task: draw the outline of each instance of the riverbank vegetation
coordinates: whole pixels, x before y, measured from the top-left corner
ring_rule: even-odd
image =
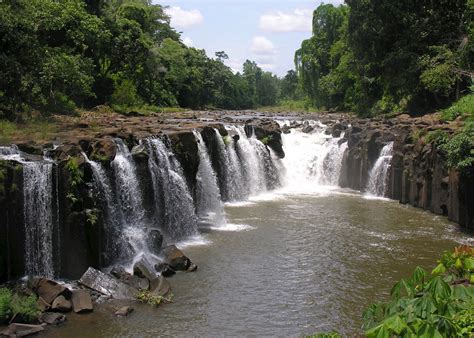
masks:
[[[474,73],[474,1],[468,0],[434,2],[430,1],[402,2],[371,0],[366,1],[350,0],[347,4],[336,7],[330,4],[320,5],[313,13],[313,34],[311,38],[302,42],[301,47],[295,54],[296,67],[304,93],[311,99],[314,106],[357,112],[361,116],[406,112],[417,114],[434,111],[447,107],[464,95],[469,94],[469,89]],[[472,106],[472,99],[458,103]]]

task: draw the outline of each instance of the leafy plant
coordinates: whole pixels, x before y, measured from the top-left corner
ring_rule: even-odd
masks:
[[[474,249],[468,246],[459,246],[452,253],[448,252],[444,253],[439,263],[430,276],[420,267],[416,268],[411,278],[401,280],[392,287],[391,294],[391,300],[387,303],[374,304],[365,311],[363,318],[367,337],[389,337],[393,336],[408,337],[440,337],[463,336],[470,337],[474,333],[472,329],[473,323],[468,320],[473,317],[474,303],[474,287],[471,283],[471,277],[474,270]]]
[[[260,140],[264,145],[267,145],[272,139],[272,135],[268,135],[264,137]]]
[[[74,188],[75,187],[79,185],[83,182],[83,178],[84,174],[82,170],[79,167],[77,158],[73,157],[71,157],[66,164],[66,169],[69,171],[71,180],[71,184]]]
[[[154,307],[158,307],[162,302],[170,303],[171,301],[172,295],[171,295],[167,298],[160,296],[154,295],[148,290],[140,290],[137,295],[136,298],[140,301]]]
[[[306,337],[308,338],[342,338],[342,337],[339,333],[335,332],[328,332],[326,333],[319,333],[309,336]]]
[[[445,151],[447,155],[447,163],[449,167],[455,168],[461,170],[469,168],[474,165],[474,124],[469,123],[459,132],[450,139],[446,143],[442,145],[441,149]]]
[[[0,288],[0,323],[8,321],[12,316],[16,315],[20,315],[23,319],[29,322],[33,321],[37,318],[40,313],[40,311],[37,306],[37,298],[34,294],[29,296],[25,296],[18,294],[13,294],[9,289],[5,288]]]
[[[6,288],[0,288],[0,323],[6,322],[10,317],[12,314],[11,303],[12,299],[12,295],[10,290]]]
[[[98,219],[97,210],[95,209],[91,209],[93,210],[87,210],[86,213],[86,221],[89,225],[93,226],[97,223]]]

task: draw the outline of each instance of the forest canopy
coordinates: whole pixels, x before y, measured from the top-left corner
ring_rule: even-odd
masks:
[[[215,58],[208,57],[205,51],[185,46],[178,32],[170,26],[170,20],[162,6],[153,4],[148,0],[12,0],[0,2],[0,118],[17,119],[22,112],[36,110],[44,114],[73,112],[76,107],[90,107],[106,104],[119,110],[150,105],[155,107],[178,106],[189,108],[203,108],[216,107],[230,109],[250,108],[263,105],[275,105],[280,92],[280,82],[276,76],[261,69],[255,62],[245,61],[242,73],[234,74],[224,62],[228,58],[225,52],[217,52]]]
[[[313,37],[302,42],[301,47],[295,54],[295,63],[304,92],[315,106],[353,111],[363,116],[405,111],[422,113],[445,107],[461,96],[468,93],[474,73],[474,0],[406,1],[378,0],[346,0],[346,5],[334,6],[330,4],[322,4],[313,12]]]

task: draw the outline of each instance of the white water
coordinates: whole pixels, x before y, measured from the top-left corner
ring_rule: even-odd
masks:
[[[53,164],[45,161],[39,162],[23,162],[23,188],[24,202],[25,248],[25,268],[27,276],[41,276],[50,278],[54,278],[53,257],[53,174]]]
[[[165,235],[172,241],[182,240],[197,235],[197,218],[195,214],[193,200],[183,174],[181,166],[173,154],[160,139],[155,138],[146,140],[150,151],[150,156],[149,167],[152,175],[155,197],[156,202],[161,200],[163,223],[162,229]]]
[[[341,138],[333,138],[325,134],[325,126],[319,124],[313,121],[309,124],[315,128],[311,133],[303,133],[300,127],[291,129],[289,134],[282,134],[283,147],[286,155],[282,160],[285,170],[283,177],[283,187],[285,191],[295,193],[307,193],[320,192],[337,187],[341,171],[343,155],[348,146],[346,142],[340,144]]]
[[[29,276],[41,276],[49,278],[54,278],[53,251],[53,206],[54,202],[53,197],[53,167],[54,163],[50,160],[36,161],[28,161],[23,158],[22,154],[17,147],[14,145],[10,147],[0,147],[0,159],[5,160],[12,160],[21,163],[23,167],[23,211],[25,235],[25,273]]]
[[[223,205],[219,189],[216,175],[212,167],[208,153],[208,150],[200,133],[195,130],[193,132],[198,143],[198,149],[200,161],[196,178],[197,182],[196,193],[196,198],[197,212],[201,222],[208,223],[215,227],[224,227],[226,222]]]
[[[393,142],[390,142],[382,148],[379,157],[375,163],[369,174],[369,181],[367,185],[367,192],[372,195],[383,197],[386,195],[387,191],[388,181],[388,171],[391,165],[391,161],[393,156]]]

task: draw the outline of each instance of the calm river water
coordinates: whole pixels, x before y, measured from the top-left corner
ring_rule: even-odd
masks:
[[[228,225],[220,231],[205,232],[201,241],[184,247],[185,253],[200,267],[196,273],[181,273],[169,279],[173,288],[174,302],[156,309],[134,304],[136,311],[126,318],[114,318],[109,305],[90,315],[70,315],[70,322],[59,328],[48,329],[47,335],[61,337],[143,336],[276,336],[300,336],[334,329],[346,336],[360,333],[362,311],[371,303],[386,299],[393,283],[403,277],[409,276],[417,264],[431,271],[440,254],[458,244],[472,241],[472,234],[462,233],[457,225],[449,222],[444,218],[392,201],[366,198],[355,192],[339,190],[329,190],[303,194],[274,193],[246,203],[226,206]]]

